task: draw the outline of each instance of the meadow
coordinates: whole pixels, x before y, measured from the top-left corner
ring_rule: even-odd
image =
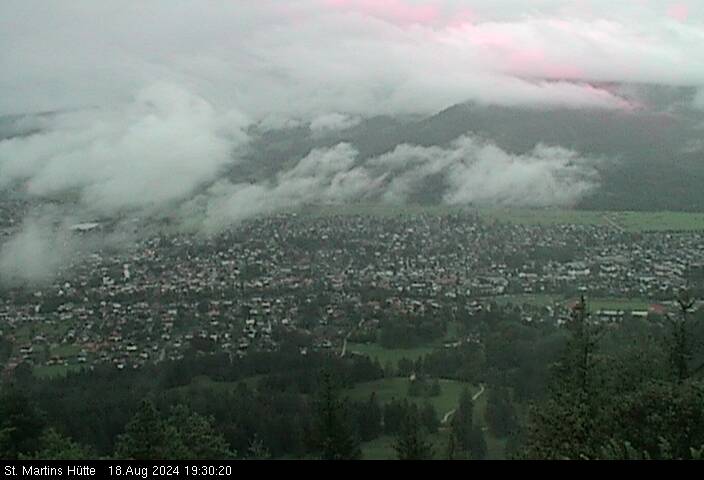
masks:
[[[466,387],[473,396],[480,392],[480,387],[469,383],[452,380],[440,379],[441,393],[435,397],[414,397],[408,396],[409,379],[396,377],[358,384],[345,392],[349,399],[360,401],[366,400],[374,392],[382,405],[394,399],[406,399],[422,405],[426,400],[437,410],[439,420],[457,407],[460,395]],[[488,431],[485,420],[486,401],[488,392],[485,388],[474,402],[474,420],[483,429],[487,445],[487,459],[501,459],[505,457],[505,448],[506,440],[495,437]],[[363,458],[368,459],[396,459],[396,453],[393,446],[395,440],[394,436],[385,435],[362,444]],[[437,433],[430,435],[429,439],[434,447],[434,458],[441,459],[446,455],[449,436],[449,428],[447,424],[443,424]]]

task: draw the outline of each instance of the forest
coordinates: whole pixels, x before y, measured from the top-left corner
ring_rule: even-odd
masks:
[[[692,310],[693,302],[685,293],[678,298],[679,313],[607,323],[594,322],[584,299],[574,307],[570,322],[563,326],[523,322],[512,305],[495,306],[459,323],[463,332],[481,339],[457,348],[437,349],[415,360],[405,359],[382,367],[378,360],[359,354],[342,357],[327,351],[300,352],[310,339],[294,332],[283,338],[280,351],[251,354],[241,358],[203,352],[195,346],[184,359],[122,372],[108,365],[54,379],[36,379],[28,366],[21,365],[3,382],[0,394],[0,458],[11,459],[364,459],[362,445],[384,436],[392,438],[396,459],[486,459],[488,435],[503,440],[505,459],[699,459],[704,451],[704,384],[700,375],[704,365],[704,314]],[[480,420],[467,387],[456,400],[456,408],[444,417],[429,400],[438,395],[448,379],[486,386],[486,407]],[[406,378],[407,396],[382,400],[375,390],[366,398],[350,398],[349,392],[357,385],[388,378]],[[437,335],[419,324],[413,335]]]

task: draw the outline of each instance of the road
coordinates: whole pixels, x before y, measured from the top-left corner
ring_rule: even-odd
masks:
[[[607,214],[606,213],[603,217],[607,223],[622,233],[626,230],[620,225],[612,218]]]
[[[355,331],[363,326],[365,320],[363,318],[358,324],[356,328],[350,331],[346,336],[343,341],[342,352],[341,350],[340,356],[341,358],[345,356],[346,353],[348,340],[354,332]]]
[[[443,424],[447,424],[451,416],[455,413],[456,409],[452,409],[445,414],[441,422]],[[476,401],[484,392],[485,388],[483,384],[480,384],[480,389],[477,393],[473,395],[472,400],[472,401]]]

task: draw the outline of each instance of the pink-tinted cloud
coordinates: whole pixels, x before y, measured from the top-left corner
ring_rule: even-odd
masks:
[[[667,14],[669,17],[682,22],[686,21],[689,17],[689,8],[687,4],[681,3],[673,3],[675,4],[670,4],[667,10]]]

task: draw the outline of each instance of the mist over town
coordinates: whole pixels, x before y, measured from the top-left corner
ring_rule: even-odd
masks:
[[[690,0],[476,0],[105,1],[3,0],[0,9],[0,231],[0,459],[106,459],[694,459],[704,452],[703,311],[704,275],[704,18],[704,4]]]

